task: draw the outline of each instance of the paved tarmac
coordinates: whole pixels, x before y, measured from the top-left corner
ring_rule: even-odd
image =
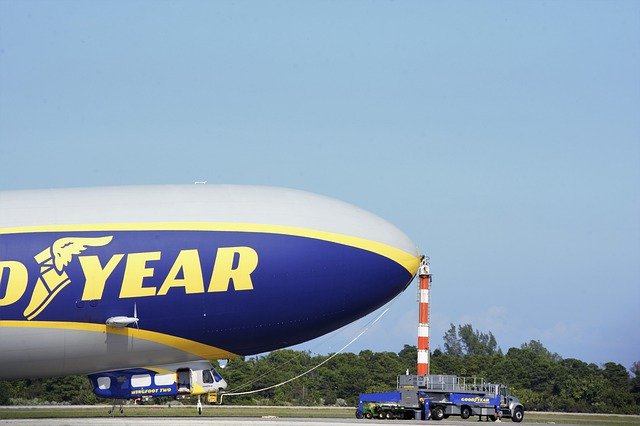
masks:
[[[391,420],[369,420],[347,419],[331,419],[277,418],[192,418],[163,418],[155,417],[141,418],[119,417],[115,416],[111,418],[84,418],[0,420],[0,425],[23,426],[45,425],[58,426],[73,426],[77,425],[106,426],[122,425],[129,426],[146,426],[157,425],[186,426],[205,425],[228,426],[274,426],[278,425],[291,426],[325,426],[329,425],[342,426],[351,426],[355,425],[366,426],[407,425],[423,425],[433,424],[432,422],[426,422],[410,420],[405,421]],[[439,425],[470,425],[470,421],[443,420],[434,424]],[[519,425],[528,425],[524,422]],[[504,423],[513,423],[509,421]]]

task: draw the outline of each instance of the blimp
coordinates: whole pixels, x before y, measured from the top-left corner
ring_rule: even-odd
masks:
[[[403,292],[415,275],[421,261],[415,245],[402,231],[380,217],[347,203],[309,192],[276,187],[204,184],[0,191],[0,379],[37,378],[87,374],[97,395],[106,398],[206,393],[225,389],[226,383],[209,361],[266,352],[304,342],[337,329],[377,309]]]

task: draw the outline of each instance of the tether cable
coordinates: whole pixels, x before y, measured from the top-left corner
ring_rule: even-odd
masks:
[[[259,389],[250,391],[238,392],[224,393],[220,395],[220,404],[222,404],[224,396],[231,396],[246,395],[261,392],[279,387],[291,382],[313,371],[329,361],[346,349],[349,346],[357,340],[373,326],[377,322],[383,317],[390,308],[388,306],[383,312],[354,338],[346,344],[338,351],[330,356],[326,359],[310,369],[294,377],[280,383]]]

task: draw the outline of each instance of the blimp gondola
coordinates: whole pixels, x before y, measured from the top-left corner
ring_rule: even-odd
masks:
[[[172,185],[5,191],[0,193],[0,378],[26,378],[89,374],[102,394],[111,393],[100,373],[168,365],[175,366],[176,383],[163,388],[178,389],[178,366],[264,352],[301,343],[332,331],[375,310],[402,292],[413,278],[420,262],[416,247],[404,233],[385,220],[345,202],[303,191],[271,187],[228,185]],[[205,367],[197,369],[201,378],[216,376]],[[170,370],[155,368],[157,374]]]

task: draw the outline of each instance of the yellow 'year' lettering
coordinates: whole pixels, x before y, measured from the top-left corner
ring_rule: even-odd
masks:
[[[86,279],[82,300],[98,300],[102,298],[106,281],[124,256],[124,254],[115,254],[107,263],[104,268],[101,266],[99,258],[96,256],[80,256],[79,260]]]
[[[169,289],[173,287],[183,287],[186,294],[204,293],[204,284],[201,265],[198,250],[194,249],[190,250],[181,250],[178,256],[157,294],[160,295],[166,295]],[[178,278],[179,271],[182,271],[182,278]]]
[[[152,252],[134,253],[128,254],[125,269],[122,285],[119,298],[146,297],[156,295],[156,287],[143,287],[144,278],[152,277],[154,273],[154,268],[147,267],[147,262],[160,260],[161,256],[161,252]]]
[[[251,278],[251,274],[256,268],[258,264],[258,254],[253,248],[247,247],[224,247],[218,248],[215,261],[211,280],[209,285],[208,292],[222,292],[227,291],[231,281],[235,290],[252,290],[253,286]],[[237,265],[233,269],[234,259],[237,253]]]

